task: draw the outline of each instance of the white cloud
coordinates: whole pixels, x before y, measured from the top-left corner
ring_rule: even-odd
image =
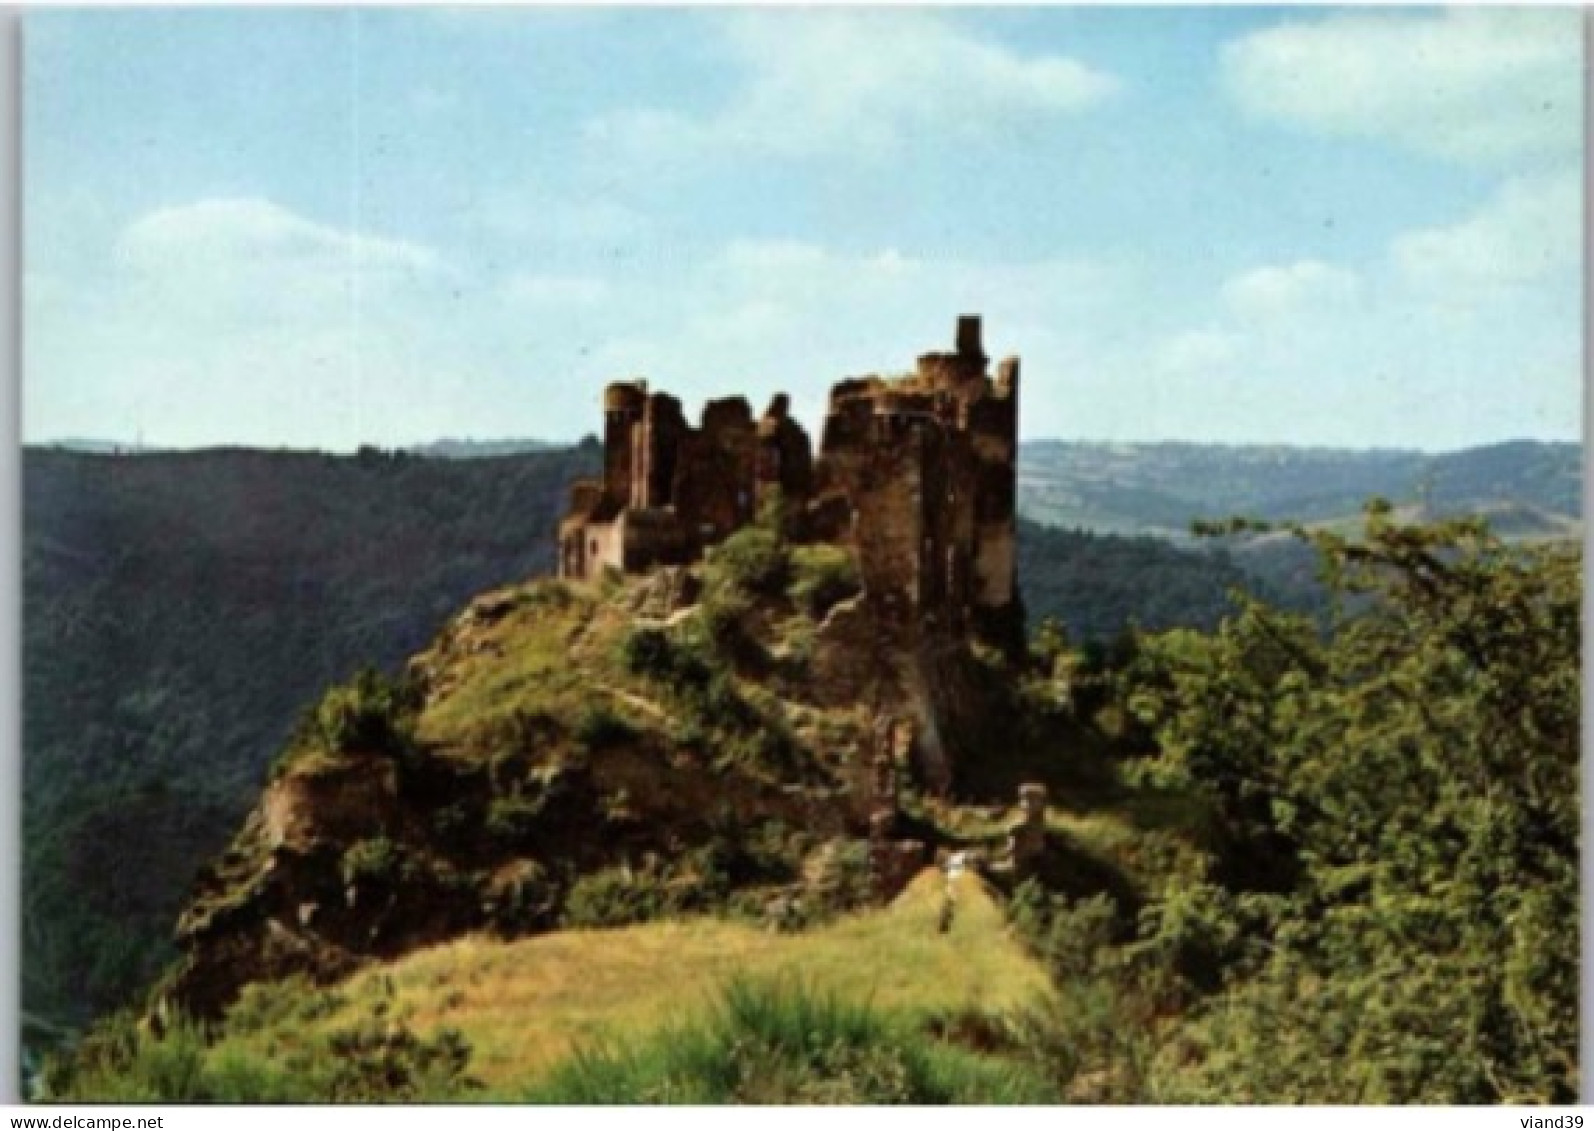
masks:
[[[970,34],[941,16],[922,11],[808,10],[741,14],[717,23],[725,50],[746,80],[719,108],[698,115],[639,107],[613,113],[589,123],[588,138],[607,149],[617,149],[651,160],[668,160],[723,150],[803,158],[840,149],[859,156],[889,152],[919,133],[973,135],[993,121],[1014,113],[1055,114],[1086,110],[1112,95],[1120,85],[1113,76],[1063,55],[1027,57]]]
[[[1241,335],[1231,331],[1212,329],[1204,329],[1177,334],[1152,349],[1151,371],[1179,376],[1188,375],[1207,375],[1225,368],[1240,357],[1245,343]]]
[[[307,218],[267,199],[208,199],[156,211],[128,223],[109,245],[107,260],[66,280],[41,269],[31,281],[28,302],[27,406],[33,426],[54,433],[129,436],[135,427],[156,443],[246,442],[279,443],[284,436],[342,447],[382,436],[389,423],[409,410],[383,390],[402,386],[409,396],[423,396],[453,372],[430,341],[463,279],[429,249],[412,242],[354,232]]]
[[[117,241],[114,254],[120,263],[138,270],[164,271],[172,268],[219,265],[228,271],[265,265],[295,270],[381,273],[428,272],[440,267],[440,259],[429,250],[407,242],[353,233],[305,219],[270,201],[257,198],[209,199],[156,211],[131,224]]]
[[[1342,308],[1355,304],[1361,293],[1360,280],[1354,272],[1313,260],[1303,260],[1290,265],[1261,267],[1229,280],[1222,289],[1222,298],[1230,311],[1246,322],[1264,322],[1292,318],[1314,313],[1327,308]]]
[[[1407,233],[1394,241],[1390,253],[1403,278],[1428,296],[1470,303],[1486,292],[1529,285],[1559,273],[1575,274],[1582,260],[1582,179],[1576,169],[1552,175],[1508,180],[1477,213],[1455,224]]]
[[[1246,36],[1226,47],[1222,59],[1224,84],[1243,109],[1254,116],[1336,136],[1383,139],[1429,155],[1470,163],[1499,164],[1577,153],[1581,138],[1581,12],[1574,10],[1475,7],[1420,14],[1361,12],[1293,22]]]

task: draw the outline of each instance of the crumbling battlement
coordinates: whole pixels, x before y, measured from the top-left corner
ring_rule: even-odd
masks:
[[[921,355],[914,373],[896,378],[866,377],[841,381],[831,392],[817,460],[805,430],[789,416],[789,399],[779,394],[756,422],[745,398],[709,401],[696,428],[687,423],[678,400],[637,381],[611,384],[605,392],[604,477],[572,485],[569,512],[560,525],[560,577],[594,580],[609,568],[628,574],[697,560],[706,549],[752,521],[764,500],[779,492],[790,538],[847,545],[856,554],[866,595],[893,618],[957,634],[971,631],[997,644],[1012,644],[1018,625],[1015,524],[1019,362],[1008,358],[990,376],[978,316],[958,320],[954,351]]]

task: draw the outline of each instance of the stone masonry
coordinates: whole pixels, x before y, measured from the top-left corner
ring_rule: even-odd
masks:
[[[679,401],[638,381],[611,384],[604,394],[604,476],[575,482],[559,533],[559,576],[592,581],[609,569],[629,574],[696,561],[707,549],[753,521],[765,500],[778,493],[790,539],[844,545],[855,554],[865,589],[875,606],[943,636],[973,635],[1009,647],[1022,631],[1016,580],[1015,513],[1019,362],[1008,358],[990,375],[978,316],[959,318],[954,351],[924,354],[909,376],[848,379],[832,387],[817,460],[805,429],[788,415],[788,398],[779,394],[756,421],[744,397],[710,401],[697,427],[687,423]]]

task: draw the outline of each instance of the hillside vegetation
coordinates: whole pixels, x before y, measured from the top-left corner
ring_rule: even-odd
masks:
[[[31,449],[25,453],[24,602],[24,1001],[43,1024],[74,1024],[130,1000],[171,957],[170,930],[198,869],[227,843],[300,715],[327,688],[366,666],[393,672],[475,594],[548,572],[568,480],[597,470],[599,451],[590,448],[448,462],[368,451],[353,457],[245,450],[117,455]],[[1133,621],[1149,627],[1215,624],[1243,576],[1231,565],[1162,545],[1023,526],[1020,562],[1034,623],[1056,617],[1076,640],[1111,639]]]
[[[202,864],[215,857],[242,820],[299,718],[332,686],[366,665],[392,672],[474,594],[546,571],[552,558],[551,534],[569,478],[595,469],[599,452],[592,448],[453,462],[367,451],[353,457],[239,450],[114,456],[31,449],[25,454],[24,605],[24,990],[30,1043],[41,1044],[120,1004],[135,1002],[158,970],[174,957],[171,928]],[[1246,588],[1292,610],[1325,610],[1315,556],[1286,536],[1248,534],[1218,554],[1196,554],[1155,541],[1020,524],[1020,570],[1032,630],[1056,619],[1070,647],[1089,647],[1086,681],[1104,656],[1095,643],[1124,640],[1125,629],[1211,628],[1238,610],[1230,591]],[[1535,537],[1546,509],[1565,504],[1578,451],[1563,445],[1505,445],[1441,458],[1469,499],[1516,498],[1490,507],[1512,537]],[[1267,500],[1268,464],[1257,451],[1190,448],[1169,453],[1077,445],[1076,462],[1102,456],[1095,480],[1139,477],[1194,492],[1191,513],[1217,513]],[[1212,494],[1190,459],[1207,458],[1227,494]],[[1048,445],[1025,445],[1022,468],[1027,475]]]
[[[477,592],[551,567],[551,532],[569,479],[597,466],[591,450],[452,464],[368,453],[360,457],[238,450],[116,457],[29,449],[23,483],[24,1002],[31,1014],[73,1024],[128,1000],[171,956],[169,936],[183,897],[200,865],[225,845],[304,706],[363,666],[396,667]]]
[[[424,950],[320,991],[300,980],[254,987],[230,1013],[223,1038],[201,1049],[192,1086],[220,1098],[229,1065],[248,1064],[260,1087],[303,1099],[316,1094],[283,1074],[274,1077],[269,1064],[313,1056],[374,1020],[403,1029],[422,1048],[450,1042],[470,1050],[468,1066],[451,1084],[464,1099],[523,1098],[576,1056],[617,1056],[642,1046],[657,1033],[711,1017],[728,989],[796,995],[813,1002],[834,1001],[922,1029],[967,1015],[1019,1010],[1044,1001],[1050,991],[1045,970],[1009,932],[999,902],[970,875],[956,883],[957,914],[946,932],[936,929],[947,886],[936,874],[927,872],[888,908],[857,913],[807,931],[774,933],[753,924],[703,917],[607,929],[576,929],[511,941],[476,935]],[[77,1083],[78,1094],[105,1099],[133,1081],[113,1077]]]
[[[1357,540],[1304,529],[1344,614],[1326,634],[1313,621],[1249,600],[1215,629],[1137,634],[1103,661],[1043,633],[1025,669],[993,667],[984,742],[961,750],[956,785],[944,799],[908,794],[906,819],[931,848],[998,853],[1015,780],[1045,781],[1052,799],[1043,858],[948,901],[933,873],[882,912],[856,884],[858,818],[846,778],[867,738],[847,709],[806,701],[780,660],[826,610],[801,599],[812,589],[743,546],[707,570],[694,597],[670,573],[584,595],[548,585],[483,597],[416,662],[421,697],[367,679],[331,694],[289,750],[276,782],[189,914],[189,956],[156,999],[212,1006],[206,1031],[161,1006],[152,1032],[112,1018],[45,1074],[57,1098],[504,1098],[722,1101],[1517,1102],[1576,1100],[1580,556],[1575,549],[1508,547],[1473,521],[1411,527],[1375,504]],[[704,821],[709,797],[730,810]]]

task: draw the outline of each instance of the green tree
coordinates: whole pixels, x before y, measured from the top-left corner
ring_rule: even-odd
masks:
[[[1227,881],[1242,893],[1244,934],[1223,971],[1228,988],[1189,1028],[1178,1058],[1197,1067],[1181,1075],[1184,1099],[1410,1102],[1568,1101],[1577,1094],[1578,786],[1580,558],[1574,550],[1508,547],[1473,520],[1405,527],[1374,503],[1360,538],[1296,531],[1317,546],[1331,590],[1351,609],[1324,639],[1307,623],[1251,602],[1211,637],[1184,632],[1148,638],[1128,677],[1130,704],[1159,740],[1150,776],[1203,798],[1221,831]]]

